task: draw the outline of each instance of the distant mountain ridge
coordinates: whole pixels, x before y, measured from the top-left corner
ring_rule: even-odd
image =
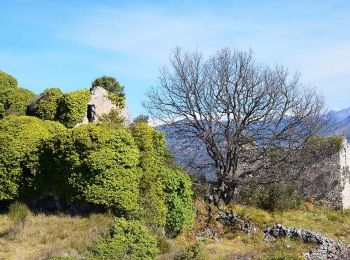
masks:
[[[331,133],[334,134],[340,135],[346,137],[349,142],[350,142],[350,107],[337,111],[333,111],[329,112],[329,113],[332,118],[334,125],[333,125]]]

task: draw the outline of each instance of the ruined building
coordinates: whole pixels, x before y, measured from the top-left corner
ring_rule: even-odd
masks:
[[[116,109],[120,111],[121,116],[125,119],[125,124],[128,125],[129,123],[130,117],[127,108],[122,108],[124,109],[119,108],[115,105],[111,101],[108,96],[108,91],[102,87],[96,86],[91,89],[91,98],[87,106],[87,113],[82,122],[77,125],[77,126],[81,124],[88,124],[89,122],[93,122],[97,121],[99,117],[105,114],[107,114],[112,110]]]

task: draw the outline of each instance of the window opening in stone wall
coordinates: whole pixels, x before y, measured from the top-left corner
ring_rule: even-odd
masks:
[[[89,122],[94,122],[96,118],[95,105],[88,105],[87,113],[87,117]]]

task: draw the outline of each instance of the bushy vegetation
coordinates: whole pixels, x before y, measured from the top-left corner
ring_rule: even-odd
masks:
[[[31,93],[18,87],[16,79],[2,72],[0,82],[9,91],[0,100],[0,201],[32,201],[43,195],[54,193],[67,208],[76,205],[91,206],[111,212],[116,219],[107,236],[102,235],[94,244],[92,250],[94,258],[101,259],[116,259],[125,258],[154,259],[157,254],[167,252],[171,249],[167,235],[174,237],[190,226],[195,217],[192,199],[191,180],[178,167],[167,149],[164,134],[148,125],[148,116],[138,117],[130,127],[126,128],[118,109],[100,117],[98,122],[77,126],[86,114],[90,95],[87,89],[64,94],[57,88],[45,89],[30,105]],[[115,78],[103,77],[94,81],[93,86],[101,86],[107,89],[112,100],[118,107],[125,107],[124,89]],[[24,203],[12,203],[8,215],[19,226],[27,219],[30,211]],[[11,93],[19,93],[14,102],[9,102]],[[32,116],[17,116],[25,111]],[[62,257],[50,253],[49,257]]]
[[[174,168],[167,164],[167,149],[164,134],[151,127],[146,123],[139,121],[132,124],[132,130],[135,141],[140,151],[140,155],[139,166],[142,170],[143,174],[141,178],[141,203],[144,209],[143,213],[148,223],[165,227],[168,234],[176,236],[182,229],[187,227],[192,223],[194,216],[192,201],[192,195],[191,182],[187,175],[183,173],[178,169]]]
[[[104,114],[99,117],[97,123],[103,125],[104,125],[110,128],[120,128],[124,126],[125,122],[125,118],[121,115],[119,110],[116,109],[112,109],[108,114]]]
[[[302,203],[302,199],[295,188],[291,186],[285,184],[279,185],[275,183],[270,184],[258,186],[259,187],[253,187],[244,192],[242,192],[241,197],[242,201],[247,204],[258,208],[270,211],[286,210],[291,209],[295,209],[299,207]]]
[[[26,89],[19,87],[16,79],[12,76],[0,70],[0,119],[7,115],[24,115],[26,111],[26,107],[29,102],[35,97],[34,93]]]
[[[88,89],[84,89],[72,92],[63,95],[63,97],[59,100],[57,113],[57,117],[60,122],[67,127],[71,128],[75,126],[82,121],[84,117],[87,113],[87,105],[90,100],[90,93]]]
[[[0,121],[0,200],[9,200],[14,199],[26,192],[32,187],[32,182],[38,171],[39,149],[40,142],[47,140],[57,132],[63,130],[64,128],[59,122],[43,121],[35,117],[19,116],[18,117],[12,116]]]
[[[108,235],[107,236],[96,241],[92,249],[93,254],[95,259],[153,259],[158,255],[157,241],[140,222],[133,220],[127,220],[123,218],[117,218]]]
[[[25,204],[19,202],[15,202],[9,206],[8,216],[13,222],[16,228],[24,228],[25,222],[27,218],[30,214],[30,210],[29,209]]]
[[[103,126],[91,125],[83,125],[55,136],[51,141],[46,143],[43,147],[41,175],[41,182],[46,186],[45,180],[50,179],[54,174],[52,185],[56,185],[57,189],[61,196],[70,199],[81,200],[98,205],[115,208],[116,210],[129,213],[138,209],[138,198],[139,173],[137,169],[138,159],[139,153],[128,130],[124,129],[111,129]]]
[[[0,119],[3,119],[5,116],[5,112],[6,112],[3,104],[1,102],[0,104]]]
[[[32,110],[33,115],[45,120],[56,120],[57,114],[58,104],[63,95],[63,94],[59,88],[51,88],[43,91],[44,92],[40,94],[40,96],[33,105],[33,112]]]
[[[204,245],[202,241],[198,241],[193,244],[186,247],[181,251],[179,255],[174,258],[177,260],[204,260],[206,259],[206,255],[204,253]]]

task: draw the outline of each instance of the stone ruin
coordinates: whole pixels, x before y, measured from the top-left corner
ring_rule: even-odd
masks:
[[[108,91],[102,87],[98,86],[91,88],[91,98],[87,106],[87,113],[83,119],[83,121],[76,126],[78,126],[82,124],[87,124],[91,122],[96,122],[101,115],[107,114],[113,110],[119,110],[119,111],[121,115],[125,120],[125,124],[129,126],[130,120],[130,118],[129,113],[127,108],[120,109],[115,105],[113,104],[111,100],[108,96]]]

